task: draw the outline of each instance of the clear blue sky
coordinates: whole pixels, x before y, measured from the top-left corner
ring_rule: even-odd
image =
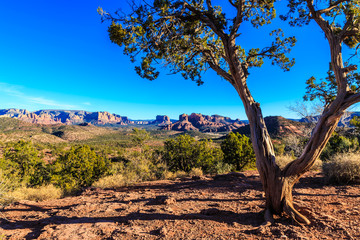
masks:
[[[154,119],[157,114],[165,114],[177,119],[179,114],[186,113],[220,114],[234,118],[246,119],[242,104],[236,92],[229,83],[219,77],[210,70],[204,75],[205,84],[199,87],[194,82],[183,80],[181,76],[167,75],[165,69],[158,79],[152,82],[138,77],[134,70],[135,65],[130,62],[128,57],[122,55],[122,50],[110,41],[107,34],[108,23],[102,23],[96,9],[100,6],[111,13],[119,7],[126,8],[126,0],[100,0],[3,0],[0,18],[0,108],[24,108],[32,111],[42,109],[70,109],[94,111],[107,111],[136,119]],[[298,39],[297,46],[293,49],[292,56],[296,57],[296,64],[290,72],[284,72],[277,67],[267,64],[262,68],[252,70],[248,82],[255,100],[260,102],[265,116],[278,115],[293,118],[298,117],[287,109],[289,105],[301,99],[305,91],[305,80],[313,75],[321,77],[328,70],[329,54],[328,45],[319,28],[313,25],[302,28],[289,28],[286,24],[282,23],[286,35],[295,35]],[[263,46],[263,42],[272,27],[266,27],[256,31],[248,27],[243,35],[245,46]]]

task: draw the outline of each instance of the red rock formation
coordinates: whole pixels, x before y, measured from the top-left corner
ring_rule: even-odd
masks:
[[[183,114],[179,116],[179,121],[173,124],[169,124],[162,129],[171,130],[181,131],[198,130],[204,132],[216,132],[231,131],[245,125],[245,124],[239,121],[232,121],[231,119],[216,115],[211,116],[194,113],[193,112],[190,116]]]

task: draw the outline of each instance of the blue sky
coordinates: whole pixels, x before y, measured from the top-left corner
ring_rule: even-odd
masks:
[[[187,113],[219,114],[235,118],[246,119],[242,104],[236,92],[229,83],[219,77],[210,70],[204,76],[205,84],[199,87],[195,83],[175,75],[168,75],[165,68],[157,80],[151,82],[141,78],[134,72],[134,66],[127,56],[123,56],[121,48],[110,42],[107,33],[108,23],[101,23],[97,10],[99,6],[110,12],[120,7],[126,8],[126,1],[104,0],[3,0],[0,21],[1,36],[0,41],[0,108],[24,108],[32,111],[42,109],[70,109],[94,111],[106,111],[126,116],[132,119],[154,119],[157,114],[168,115],[172,118],[178,118],[178,114]],[[313,25],[302,28],[291,28],[279,21],[282,26],[287,36],[295,35],[299,40],[291,55],[296,58],[296,64],[290,72],[284,72],[277,67],[267,63],[261,68],[252,70],[248,81],[250,89],[256,101],[260,102],[265,116],[281,115],[285,117],[296,118],[296,114],[288,110],[288,106],[301,99],[305,91],[305,80],[314,75],[320,77],[324,75],[328,69],[329,55],[328,45],[319,28]],[[273,26],[256,30],[245,27],[243,45],[247,47],[256,46],[264,46],[264,42]]]

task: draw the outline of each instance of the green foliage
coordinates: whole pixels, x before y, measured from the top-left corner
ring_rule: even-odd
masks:
[[[18,181],[21,182],[22,181],[31,186],[41,185],[42,184],[49,181],[50,177],[49,171],[44,161],[40,158],[40,154],[31,142],[20,141],[6,148],[4,154],[4,159],[0,161],[0,167],[5,173],[14,178],[19,178]]]
[[[291,26],[302,26],[310,23],[313,18],[322,29],[332,48],[339,47],[344,43],[348,48],[350,57],[343,67],[342,61],[340,65],[333,60],[331,64],[335,64],[338,75],[336,80],[333,70],[335,66],[330,65],[326,78],[318,82],[314,76],[307,80],[307,92],[303,99],[311,101],[315,99],[321,100],[326,106],[333,102],[337,94],[337,88],[342,74],[345,73],[348,86],[350,90],[348,93],[351,94],[360,92],[360,73],[355,71],[357,68],[351,65],[352,58],[359,54],[360,44],[360,4],[359,0],[332,1],[322,0],[315,1],[289,0],[288,5],[289,10],[287,14],[279,17],[284,20],[288,20]],[[338,55],[331,58],[339,60]],[[359,64],[355,59],[354,64]]]
[[[110,163],[108,159],[101,154],[97,153],[87,145],[82,145],[84,146],[70,147],[72,148],[59,157],[54,164],[53,168],[53,172],[52,179],[53,184],[57,185],[64,189],[66,193],[70,193],[75,190],[77,190],[82,187],[89,186],[95,181],[97,180],[108,171],[110,167]]]
[[[279,156],[280,154],[280,156],[284,155],[285,151],[285,144],[278,144],[274,143],[274,150],[276,155]]]
[[[211,68],[222,77],[231,82],[233,77],[229,75],[229,60],[226,56],[227,46],[234,39],[247,32],[240,32],[240,26],[246,22],[257,28],[270,23],[276,16],[274,5],[275,0],[261,1],[231,1],[229,13],[225,12],[220,5],[213,6],[210,1],[201,0],[197,1],[186,1],[169,0],[165,1],[141,2],[132,4],[133,13],[125,14],[119,14],[120,10],[113,16],[99,8],[98,12],[102,17],[102,21],[108,20],[112,22],[108,30],[111,41],[122,47],[124,54],[129,55],[133,63],[137,56],[141,55],[141,63],[134,68],[141,77],[151,80],[155,79],[160,75],[155,66],[160,62],[164,62],[172,73],[181,73],[184,78],[196,81],[199,85],[203,83],[201,76],[207,69]],[[289,53],[290,49],[295,43],[295,37],[285,38],[279,28],[269,34],[276,38],[269,47],[246,49],[239,45],[231,46],[233,52],[241,62],[243,70],[247,73],[248,68],[261,66],[266,58],[272,59],[272,64],[277,64],[286,71],[294,64],[294,60],[288,58],[285,54]],[[234,10],[238,14],[233,14]]]
[[[358,116],[354,116],[350,121],[350,123],[354,128],[355,126],[355,128],[358,134],[360,131],[360,118]]]
[[[236,170],[240,171],[247,165],[255,163],[255,155],[250,140],[247,136],[236,133],[230,132],[227,136],[225,140],[221,144],[221,148],[224,154],[224,162],[235,166]]]
[[[335,100],[337,93],[337,84],[335,76],[332,70],[330,65],[330,70],[328,70],[327,75],[325,79],[321,79],[321,81],[317,81],[315,77],[313,76],[306,81],[306,92],[303,98],[306,101],[312,101],[316,99],[320,100],[325,106],[329,106],[328,105]],[[359,92],[360,88],[360,72],[350,72],[347,76],[348,85],[353,92]]]
[[[201,168],[205,172],[210,172],[214,170],[214,166],[220,161],[222,160],[222,152],[217,148],[213,146],[211,141],[196,141],[195,138],[185,134],[179,136],[174,139],[167,140],[164,144],[164,149],[163,158],[168,167],[170,171],[176,171],[180,170],[188,172],[195,168]]]
[[[147,140],[150,139],[150,134],[144,129],[133,128],[132,131],[132,142],[137,146],[138,146],[142,147]]]
[[[359,143],[357,138],[348,138],[339,134],[335,132],[334,132],[328,143],[325,148],[320,158],[324,160],[324,161],[329,159],[333,156],[339,153],[346,153],[353,152],[359,148]]]

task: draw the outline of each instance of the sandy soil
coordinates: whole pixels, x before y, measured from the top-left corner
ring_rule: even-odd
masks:
[[[294,198],[299,210],[311,220],[312,224],[308,226],[301,226],[294,224],[286,216],[278,217],[275,225],[268,227],[261,227],[263,220],[264,200],[257,172],[246,172],[242,174],[233,174],[218,176],[214,178],[206,177],[198,179],[191,179],[171,181],[159,181],[142,183],[138,185],[114,190],[105,190],[90,188],[85,190],[81,195],[57,200],[39,202],[23,201],[6,207],[1,214],[9,220],[1,219],[0,238],[9,239],[160,239],[360,239],[360,217],[359,212],[360,186],[324,186],[321,174],[313,172],[307,174],[296,186],[294,190]]]

